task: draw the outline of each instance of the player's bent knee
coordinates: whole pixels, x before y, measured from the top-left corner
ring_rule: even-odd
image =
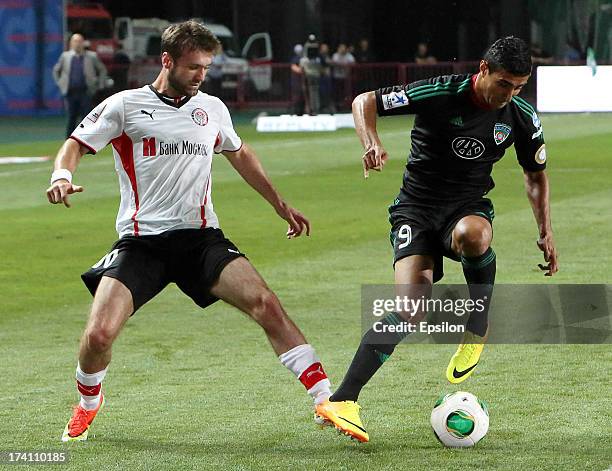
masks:
[[[111,329],[103,328],[95,328],[91,329],[88,329],[85,334],[86,343],[89,350],[98,353],[106,352],[110,349],[114,340],[115,336]]]
[[[276,295],[270,290],[266,288],[261,290],[255,297],[249,313],[253,319],[262,325],[272,322],[277,322],[285,316],[284,312]]]
[[[453,239],[461,255],[470,256],[479,256],[486,252],[491,243],[492,235],[490,227],[488,224],[468,224],[460,222],[455,228],[453,232]]]

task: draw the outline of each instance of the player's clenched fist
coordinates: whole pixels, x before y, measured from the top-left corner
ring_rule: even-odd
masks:
[[[369,147],[365,152],[362,158],[364,173],[364,178],[368,178],[369,174],[369,170],[381,171],[388,158],[387,152],[382,146],[378,145],[374,145]]]

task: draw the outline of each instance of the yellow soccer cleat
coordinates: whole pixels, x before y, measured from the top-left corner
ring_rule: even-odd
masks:
[[[342,433],[361,442],[369,442],[369,436],[364,427],[359,415],[360,406],[355,401],[346,401],[332,402],[327,400],[315,407],[315,422],[320,424],[333,426]]]
[[[459,346],[456,352],[451,359],[446,370],[446,376],[449,382],[455,384],[461,383],[469,377],[473,372],[478,363],[486,341],[487,335],[483,337],[477,335],[469,331],[465,331],[462,343]]]
[[[89,428],[97,414],[104,404],[104,396],[101,392],[100,401],[97,408],[93,410],[89,410],[83,409],[80,405],[74,406],[73,415],[66,426],[62,436],[62,442],[75,441],[83,441],[87,440]]]

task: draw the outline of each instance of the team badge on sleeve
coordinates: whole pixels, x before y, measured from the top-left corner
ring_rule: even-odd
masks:
[[[194,122],[195,123],[200,126],[205,126],[208,122],[208,116],[206,112],[201,108],[196,108],[191,112],[191,117]]]
[[[547,157],[546,155],[545,144],[542,144],[535,154],[535,161],[539,164],[544,164],[546,161]]]
[[[511,127],[505,124],[501,123],[496,123],[494,126],[494,138],[496,145],[500,145],[507,139],[511,132]]]
[[[395,91],[388,94],[382,94],[382,101],[384,109],[387,110],[394,108],[405,106],[409,105],[409,100],[404,90],[399,91]]]

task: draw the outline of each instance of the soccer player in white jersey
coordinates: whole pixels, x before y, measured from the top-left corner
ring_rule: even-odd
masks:
[[[212,204],[211,164],[214,153],[222,153],[247,183],[260,193],[289,225],[287,237],[292,238],[311,231],[308,219],[284,201],[271,183],[255,154],[236,134],[227,108],[219,99],[199,91],[220,41],[207,29],[193,20],[168,27],[162,36],[161,72],[153,83],[138,89],[119,92],[98,105],[80,124],[59,150],[47,195],[50,203],[69,205],[69,195],[83,191],[81,186],[73,184],[72,175],[84,153],[94,154],[111,143],[121,192],[121,201],[116,223],[119,239],[105,256],[81,277],[94,297],[90,316],[81,340],[76,374],[77,386],[81,399],[63,433],[62,441],[86,440],[91,423],[105,401],[101,386],[111,359],[111,347],[128,318],[172,281],[203,309],[220,298],[244,312],[261,326],[281,362],[299,378],[317,405],[330,396],[330,383],[314,350],[285,312],[278,299],[238,248],[222,234]]]

